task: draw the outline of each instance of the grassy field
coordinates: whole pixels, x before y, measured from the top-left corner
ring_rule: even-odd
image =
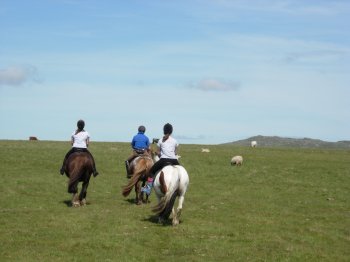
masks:
[[[211,149],[211,153],[201,153],[201,145],[180,145],[181,160],[190,175],[190,185],[186,196],[180,225],[176,227],[158,225],[155,221],[150,208],[155,204],[155,195],[151,195],[152,204],[139,206],[133,204],[134,192],[127,199],[121,196],[121,187],[126,184],[124,160],[130,153],[129,143],[92,143],[90,150],[94,154],[100,175],[90,180],[87,197],[88,205],[80,208],[73,208],[66,204],[72,199],[67,192],[67,178],[58,173],[64,155],[70,148],[69,142],[31,141],[0,141],[1,180],[0,189],[0,261],[350,261],[350,151],[340,150],[268,148],[255,148],[227,146],[204,146]],[[241,154],[244,158],[243,167],[230,166],[231,156]]]

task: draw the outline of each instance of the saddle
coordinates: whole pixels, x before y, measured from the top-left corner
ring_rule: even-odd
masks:
[[[147,151],[144,149],[137,149],[133,150],[139,155],[142,155],[146,153]]]
[[[85,148],[74,148],[74,151],[71,153],[80,152],[87,152],[87,149]]]

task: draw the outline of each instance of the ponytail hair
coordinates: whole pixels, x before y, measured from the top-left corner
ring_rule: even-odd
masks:
[[[75,133],[76,134],[77,134],[82,131],[83,131],[85,126],[85,122],[83,120],[79,120],[77,123],[77,128],[78,128]]]

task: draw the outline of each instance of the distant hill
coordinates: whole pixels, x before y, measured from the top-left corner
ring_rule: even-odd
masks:
[[[232,142],[223,144],[226,145],[250,146],[251,141],[257,141],[258,147],[283,147],[304,148],[323,148],[346,149],[350,149],[350,141],[327,142],[318,139],[304,138],[290,138],[274,136],[263,136],[259,135],[255,136],[242,140]]]

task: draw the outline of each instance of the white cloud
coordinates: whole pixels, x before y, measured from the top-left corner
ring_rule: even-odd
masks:
[[[28,81],[32,80],[37,81],[36,77],[37,71],[37,69],[33,66],[12,66],[4,69],[0,69],[0,86],[19,86]]]
[[[197,83],[192,83],[190,86],[190,87],[204,91],[221,91],[225,92],[230,91],[235,91],[239,88],[240,84],[237,82],[231,81],[227,81],[216,79],[211,79],[213,78],[209,79],[203,79],[201,80]]]

